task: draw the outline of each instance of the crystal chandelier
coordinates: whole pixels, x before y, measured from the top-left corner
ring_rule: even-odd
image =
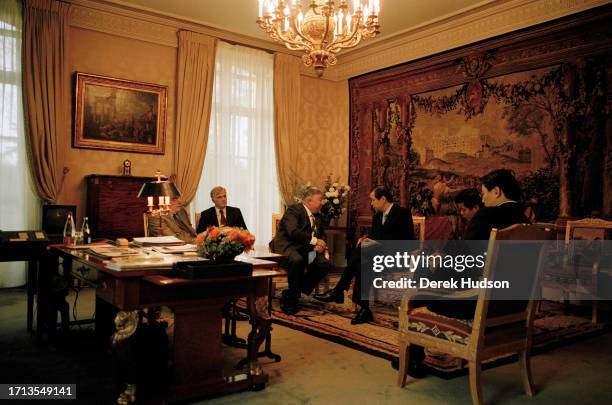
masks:
[[[259,0],[259,17],[256,21],[260,27],[266,31],[272,39],[284,43],[288,49],[305,51],[302,60],[306,66],[313,66],[319,78],[323,75],[324,69],[337,63],[336,53],[345,48],[355,47],[363,38],[375,37],[379,32],[378,18],[380,9],[380,0],[353,0],[353,6],[351,12],[346,0],[341,0],[339,6],[335,6],[334,1],[316,0],[311,0],[306,13],[302,13],[302,3],[298,0]]]

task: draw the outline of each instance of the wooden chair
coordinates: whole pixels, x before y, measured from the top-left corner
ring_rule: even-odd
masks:
[[[281,213],[273,213],[272,216],[272,238],[274,238],[278,229],[283,214]],[[280,277],[274,277],[276,278],[272,278],[271,282],[272,284],[271,288],[272,294],[272,298],[274,298],[276,290],[276,286],[277,282],[282,282],[284,278]]]
[[[272,238],[274,238],[279,226],[280,222],[282,218],[282,214],[280,213],[273,213],[272,216]]]
[[[492,289],[483,289],[462,291],[456,298],[477,297],[477,301],[473,323],[446,317],[431,312],[413,308],[408,293],[403,297],[399,312],[399,358],[398,385],[403,388],[406,383],[406,373],[409,360],[409,345],[414,344],[450,354],[468,361],[470,387],[473,403],[478,405],[483,402],[480,380],[482,362],[505,354],[518,353],[524,389],[527,395],[534,395],[530,366],[530,353],[535,307],[533,298],[537,287],[537,272],[534,272],[530,294],[530,299],[521,309],[514,312],[504,313],[500,310],[506,302],[492,300]],[[554,232],[531,225],[518,224],[501,230],[493,229],[490,236],[483,276],[490,280],[495,280],[497,263],[503,263],[504,254],[509,253],[495,241],[502,240],[555,240]],[[532,264],[539,271],[542,261],[541,245],[524,246],[533,253],[527,256],[534,259]]]
[[[419,240],[424,241],[425,239],[425,219],[427,219],[423,216],[413,216],[412,219],[414,225],[415,231],[415,235],[419,235],[418,241]]]
[[[586,218],[581,220],[567,221],[565,231],[565,237],[566,253],[563,266],[568,268],[574,266],[574,253],[570,241],[575,240],[606,240],[610,239],[610,233],[612,233],[612,221],[608,221],[596,218]],[[597,293],[597,285],[599,277],[599,260],[594,257],[591,266],[591,286],[593,293]],[[598,322],[598,299],[592,300],[592,323],[595,324]]]

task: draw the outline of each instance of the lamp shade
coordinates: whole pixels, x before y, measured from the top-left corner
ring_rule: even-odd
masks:
[[[174,183],[166,181],[155,181],[151,182],[144,183],[139,192],[137,197],[152,197],[169,196],[173,198],[180,197],[181,193],[177,188]]]

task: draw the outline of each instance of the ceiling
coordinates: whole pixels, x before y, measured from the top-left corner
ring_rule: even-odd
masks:
[[[144,10],[201,24],[211,27],[272,42],[265,32],[257,26],[258,0],[107,0],[108,2]],[[390,37],[434,21],[447,18],[475,7],[484,5],[498,0],[381,0],[380,23],[380,34],[375,41]],[[302,0],[302,4],[307,4],[309,0]],[[369,39],[365,44],[373,42]]]

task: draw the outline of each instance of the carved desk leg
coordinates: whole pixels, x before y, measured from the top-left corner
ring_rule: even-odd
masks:
[[[247,372],[249,376],[258,376],[264,373],[258,363],[258,355],[259,347],[265,339],[270,330],[270,316],[268,313],[268,301],[266,287],[267,280],[261,280],[265,282],[257,282],[255,297],[247,297],[247,306],[251,316],[250,322],[252,327],[251,331],[248,336],[248,350],[247,355],[248,367]],[[263,383],[251,385],[251,389],[255,391],[263,389],[266,385]]]
[[[116,330],[112,337],[112,345],[114,350],[118,353],[121,358],[126,359],[130,356],[128,352],[130,352],[129,344],[125,341],[133,335],[136,331],[141,318],[138,310],[134,311],[120,311],[115,318],[115,324]],[[127,405],[136,402],[136,384],[132,383],[127,383],[126,388],[120,395],[117,400],[117,404],[122,405]]]

